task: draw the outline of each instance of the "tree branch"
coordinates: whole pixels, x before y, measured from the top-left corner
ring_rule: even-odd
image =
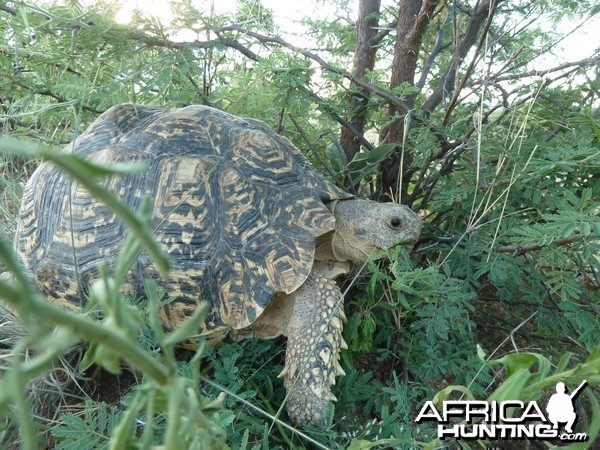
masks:
[[[600,55],[583,59],[578,61],[565,63],[555,67],[540,71],[541,70],[532,70],[518,74],[507,75],[495,78],[492,80],[496,82],[505,81],[513,81],[519,79],[531,77],[542,77],[551,73],[563,70],[568,68],[575,67],[592,66],[600,64]]]
[[[446,46],[444,43],[444,39],[446,32],[446,30],[450,24],[450,20],[452,16],[448,14],[444,22],[440,28],[438,32],[434,46],[431,50],[426,60],[422,70],[421,75],[416,85],[421,91],[425,84],[428,75],[432,67],[434,62],[437,57]]]
[[[235,39],[231,39],[221,34],[228,31],[238,32],[255,39],[263,44],[274,44],[287,48],[304,56],[318,63],[322,70],[329,71],[340,75],[354,83],[358,86],[400,107],[404,106],[402,100],[391,93],[350,74],[342,69],[333,66],[314,53],[297,47],[285,41],[279,37],[271,37],[247,30],[235,24],[219,28],[215,31],[218,37],[215,39],[204,41],[197,40],[189,42],[174,42],[167,39],[151,36],[143,32],[131,32],[124,27],[115,27],[124,34],[124,38],[139,42],[150,47],[159,47],[177,50],[192,49],[208,49],[220,45],[234,49],[252,61],[261,61],[263,58]],[[86,22],[59,17],[36,6],[27,5],[29,10],[49,20],[71,24],[77,27],[91,28],[97,25],[93,22]],[[365,140],[361,133],[347,121],[336,115],[334,118],[343,126],[351,130],[366,148],[372,148],[371,144]],[[0,5],[0,10],[16,16],[17,11],[5,5]],[[38,92],[44,95],[55,96],[50,92]],[[310,94],[322,103],[322,99],[312,93]],[[86,105],[86,109],[91,108]]]
[[[489,24],[488,18],[492,17],[498,5],[503,0],[484,0],[480,3],[478,3],[472,15],[466,32],[458,46],[457,51],[454,57],[448,65],[441,78],[443,80],[437,88],[425,102],[422,109],[427,113],[431,113],[442,101],[446,95],[454,90],[454,85],[456,77],[456,70],[471,48],[475,43],[480,30],[485,23]]]
[[[373,43],[373,38],[376,33],[380,8],[380,0],[360,0],[359,5],[359,12],[356,29],[356,49],[354,55],[353,67],[352,72],[356,77],[361,78],[374,69],[377,47]],[[365,89],[355,93],[351,88],[346,95],[351,117],[349,122],[363,135],[367,117],[367,107],[371,94]],[[342,128],[340,135],[340,144],[344,151],[348,161],[352,160],[356,154],[360,151],[361,143],[356,137],[356,133],[347,128]]]
[[[528,252],[540,250],[545,247],[544,245],[534,244],[522,245],[514,244],[497,247],[497,251],[501,253],[515,253],[518,255],[522,255]],[[600,239],[600,236],[594,235],[583,236],[579,234],[575,234],[564,238],[559,238],[552,241],[552,245],[559,246],[564,246],[584,239],[585,238],[594,240],[596,239]]]
[[[363,133],[356,128],[352,123],[346,120],[337,114],[333,108],[329,107],[323,99],[315,93],[307,88],[305,88],[310,97],[314,99],[332,118],[342,126],[350,130],[366,149],[370,151],[374,148],[372,144],[365,138]]]
[[[219,28],[216,32],[219,38],[207,41],[175,42],[164,39],[160,39],[141,33],[131,33],[126,36],[129,38],[141,42],[149,46],[168,48],[178,50],[182,50],[187,48],[206,49],[219,45],[223,45],[236,50],[253,61],[260,62],[263,58],[249,49],[238,41],[221,36],[221,32],[232,31],[236,31],[254,38],[260,42],[265,43],[275,43],[279,45],[302,54],[318,62],[324,70],[328,70],[337,73],[343,72],[332,66],[313,53],[299,48],[286,42],[282,38],[268,36],[247,30],[235,24],[228,26]],[[328,114],[342,126],[350,130],[366,149],[373,149],[372,144],[364,138],[363,134],[347,121],[330,109],[327,109]],[[325,105],[323,99],[313,92],[307,89],[308,95],[320,104]],[[371,85],[354,77],[350,77],[363,87],[367,86],[372,92],[378,89]],[[390,95],[382,91],[381,95],[385,94]]]
[[[471,74],[474,69],[475,63],[478,59],[482,49],[486,41],[486,37],[490,29],[498,4],[502,0],[492,0],[487,7],[487,15],[485,25],[474,55],[461,80],[458,87],[454,91],[452,98],[444,116],[442,123],[447,126],[452,112],[456,106],[458,97],[465,86]],[[471,47],[475,42],[471,43],[465,38],[461,44]],[[480,20],[475,18],[478,12],[476,11],[470,24],[475,20]],[[485,10],[483,7],[479,13],[482,17]],[[475,37],[479,28],[475,24]]]
[[[440,0],[400,0],[398,8],[398,22],[396,32],[396,38],[390,82],[390,89],[394,89],[405,84],[414,86],[419,53],[421,48],[424,35],[438,5]],[[412,153],[398,151],[385,160],[380,165],[381,176],[378,181],[378,196],[388,196],[406,201],[407,196],[407,189],[410,181],[412,158]],[[387,116],[394,121],[382,130],[383,141],[400,145],[405,141],[405,131],[412,123],[414,105],[416,94],[405,95],[403,105],[389,102]]]
[[[293,115],[288,113],[289,118],[291,119],[293,123],[300,135],[312,152],[322,167],[330,176],[333,180],[337,180],[337,178],[328,165],[324,162],[319,153],[313,146],[303,129]]]
[[[71,101],[66,98],[59,95],[53,92],[48,89],[40,89],[29,86],[21,82],[12,79],[12,83],[17,86],[29,91],[34,94],[50,97],[54,99],[60,103],[68,103]],[[92,107],[86,104],[82,103],[81,105],[82,109],[98,114],[99,114],[103,111],[99,111]]]
[[[140,42],[151,47],[159,47],[180,50],[193,48],[198,49],[207,49],[212,48],[218,45],[222,45],[236,50],[248,58],[254,61],[259,61],[261,58],[255,53],[237,41],[225,38],[220,36],[216,39],[205,41],[199,41],[199,40],[183,42],[176,42],[166,39],[162,39],[150,36],[142,32],[138,32],[134,33],[126,33],[127,38]]]
[[[405,107],[404,102],[393,94],[361,79],[340,68],[334,66],[324,60],[316,54],[307,50],[298,47],[285,41],[281,38],[276,36],[268,36],[245,29],[237,24],[231,25],[219,28],[216,32],[235,31],[251,37],[264,44],[276,44],[282,47],[287,48],[316,62],[322,70],[328,71],[340,75],[359,86],[383,98],[389,102],[400,107]],[[224,45],[230,46],[225,43]]]
[[[5,5],[5,4],[1,4],[3,5],[0,5],[0,11],[4,11],[14,16],[18,15],[17,14],[16,10]]]
[[[371,47],[375,47],[379,45],[383,39],[393,31],[394,31],[397,25],[397,18],[389,23],[386,27],[382,28],[382,29],[369,39],[368,44]]]

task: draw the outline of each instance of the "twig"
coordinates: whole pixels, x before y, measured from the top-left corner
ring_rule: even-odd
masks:
[[[184,42],[176,42],[165,39],[157,38],[146,34],[142,32],[137,32],[135,33],[125,33],[127,38],[141,42],[152,47],[160,47],[179,50],[191,48],[202,49],[208,49],[219,45],[223,45],[236,50],[253,61],[260,61],[261,59],[258,55],[237,41],[226,38],[220,36],[216,39],[204,41],[197,40]]]
[[[215,29],[218,38],[204,41],[197,40],[185,42],[176,42],[163,38],[151,36],[143,32],[129,32],[126,28],[117,26],[116,30],[124,33],[124,38],[140,42],[150,47],[159,47],[177,50],[192,49],[208,49],[221,45],[235,50],[251,60],[260,62],[263,58],[238,41],[225,37],[222,33],[231,31],[238,32],[255,39],[264,44],[276,44],[298,53],[318,63],[321,69],[339,74],[357,85],[399,107],[406,107],[400,98],[387,91],[328,63],[315,53],[295,46],[278,37],[269,36],[247,30],[236,24]],[[87,28],[98,26],[93,22],[87,22],[75,21],[54,15],[40,8],[28,6],[30,10],[50,20],[72,24],[76,27]],[[348,122],[336,115],[335,120],[348,129],[358,138],[365,147],[371,149],[372,145]],[[17,11],[2,4],[0,10],[16,15]],[[322,101],[315,93],[310,95]],[[379,35],[378,39],[384,37],[385,33]]]
[[[447,44],[444,44],[444,40],[448,26],[449,26],[452,15],[448,14],[444,22],[440,28],[436,37],[436,40],[434,45],[426,59],[424,66],[421,72],[421,75],[416,85],[421,91],[425,85],[426,80],[437,57],[443,49],[447,47]]]

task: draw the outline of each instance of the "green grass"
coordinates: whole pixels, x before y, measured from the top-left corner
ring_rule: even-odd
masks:
[[[7,236],[10,241],[13,238],[17,223],[17,217],[24,185],[35,164],[26,163],[27,159],[12,155],[3,155],[0,159],[0,234]]]

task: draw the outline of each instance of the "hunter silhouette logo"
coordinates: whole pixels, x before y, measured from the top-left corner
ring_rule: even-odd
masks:
[[[584,441],[588,439],[587,433],[573,433],[573,427],[577,418],[573,402],[576,397],[587,384],[586,379],[568,395],[564,382],[559,382],[555,387],[556,392],[550,398],[546,407],[546,415],[536,401],[525,402],[517,400],[498,401],[454,400],[443,401],[441,411],[437,409],[432,401],[427,401],[416,418],[416,424],[425,421],[435,421],[438,425],[438,438],[473,439],[556,439],[572,442]],[[564,431],[560,431],[559,424],[564,424]]]
[[[565,384],[561,382],[557,383],[556,388],[556,393],[552,395],[546,408],[548,414],[548,418],[553,424],[553,429],[557,429],[560,422],[566,423],[565,430],[568,433],[573,433],[572,428],[577,418],[573,404],[573,401],[587,382],[585,379],[570,395],[565,393]]]

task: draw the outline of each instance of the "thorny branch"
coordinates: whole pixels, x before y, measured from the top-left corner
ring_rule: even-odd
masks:
[[[339,74],[368,91],[406,110],[406,106],[402,100],[390,93],[344,71],[332,65],[316,54],[297,47],[285,41],[279,37],[268,36],[247,30],[237,25],[233,25],[226,27],[222,27],[219,32],[236,31],[265,44],[276,44],[298,53],[316,62],[324,70]],[[464,137],[451,143],[442,138],[440,142],[440,151],[430,156],[421,172],[414,191],[411,197],[417,195],[435,184],[437,176],[433,178],[424,178],[428,168],[436,161],[443,159],[453,150],[462,146],[475,129],[473,127]],[[563,71],[571,67],[582,67],[597,63],[600,58],[595,57],[561,65],[544,71],[531,71],[515,78],[521,78],[543,76],[553,72]],[[489,110],[483,113],[484,122],[500,107],[507,107],[509,96],[514,92],[508,92],[497,82],[507,78],[503,77],[498,79],[487,80],[483,82],[499,89],[501,93],[502,103],[495,106],[491,106]],[[499,4],[499,0],[489,0],[479,5],[477,17],[486,17],[484,35],[480,39],[478,46],[478,54],[482,50],[485,40],[485,35],[490,27],[492,18],[489,14],[490,9],[494,3]],[[460,44],[464,55],[469,47],[467,40],[474,40],[481,25],[475,23],[468,31]],[[455,158],[450,158],[443,163],[443,171],[449,172]],[[358,130],[351,130],[367,148],[371,148]],[[465,75],[462,79],[461,87],[454,94],[454,104],[459,101],[457,96],[464,87]],[[342,126],[350,128],[351,124],[340,117],[335,118]],[[378,40],[390,31],[385,29],[386,33],[378,35]],[[476,55],[469,66],[472,70]],[[411,118],[416,118],[415,114],[411,111]],[[438,39],[441,47],[442,39]],[[439,133],[432,131],[439,137]],[[435,93],[427,101],[431,100]]]
[[[441,25],[437,35],[435,43],[428,55],[425,62],[418,81],[416,85],[421,91],[425,85],[426,80],[430,72],[437,57],[449,44],[445,44],[444,41],[447,31],[451,23],[451,14],[448,14],[443,24]]]
[[[359,4],[358,19],[356,25],[355,42],[356,44],[351,72],[358,78],[364,78],[368,73],[374,71],[378,47],[377,40],[382,33],[378,31],[381,0],[361,0]],[[364,134],[367,121],[368,110],[367,106],[372,96],[366,89],[355,89],[352,85],[346,95],[350,115],[349,122],[355,126],[360,134]],[[361,143],[356,134],[343,126],[340,133],[340,145],[348,161],[352,160],[361,148]]]
[[[381,29],[378,33],[371,38],[368,44],[369,46],[374,47],[379,45],[383,39],[389,35],[396,28],[397,24],[397,19],[395,19],[386,26]]]

